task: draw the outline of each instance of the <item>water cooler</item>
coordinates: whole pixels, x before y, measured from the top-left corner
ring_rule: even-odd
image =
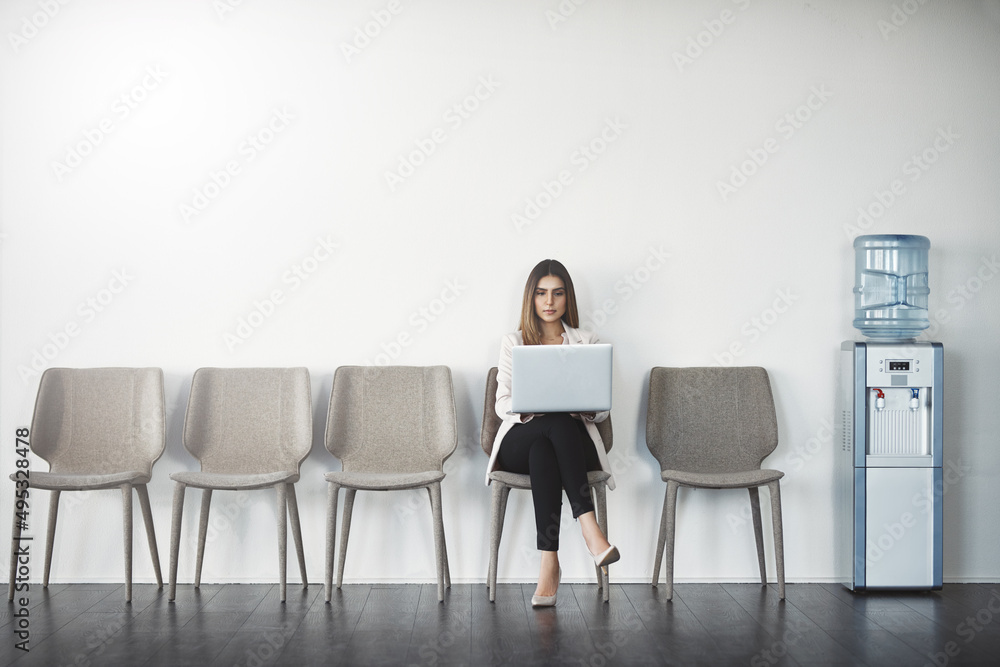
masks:
[[[839,443],[837,499],[837,574],[842,583],[851,590],[901,589],[936,589],[942,587],[943,461],[943,345],[935,342],[915,342],[915,336],[927,326],[927,238],[896,235],[860,236],[856,241],[855,324],[869,340],[844,342],[841,347],[835,443]]]

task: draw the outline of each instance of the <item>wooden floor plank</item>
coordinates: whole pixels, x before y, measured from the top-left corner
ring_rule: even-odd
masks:
[[[784,601],[778,599],[775,587],[752,584],[677,584],[673,601],[648,584],[612,584],[608,604],[593,583],[562,584],[555,608],[531,608],[532,584],[501,584],[492,604],[483,583],[453,585],[439,603],[436,584],[349,585],[335,591],[327,604],[322,586],[289,586],[285,603],[280,602],[275,584],[181,586],[173,603],[155,585],[136,585],[131,606],[125,604],[121,584],[60,585],[32,592],[30,653],[15,650],[11,635],[0,648],[0,666],[94,665],[116,666],[365,664],[370,665],[677,665],[994,665],[1000,652],[1000,584],[946,585],[942,591],[856,593],[834,584],[788,584]]]
[[[783,602],[778,597],[776,591],[754,584],[722,584],[723,589],[775,639],[771,645],[760,648],[755,655],[766,663],[770,663],[771,658],[781,658],[786,652],[796,663],[814,665],[839,665],[852,663],[857,658],[786,598]],[[785,588],[791,588],[795,584],[790,584]]]
[[[711,664],[722,664],[722,655],[714,639],[677,594],[669,601],[663,589],[646,584],[622,586],[624,592],[655,646],[659,649],[663,664],[674,665]]]
[[[837,642],[857,658],[858,664],[875,665],[905,665],[922,664],[923,656],[896,636],[878,624],[878,618],[887,619],[886,614],[909,609],[895,596],[884,594],[868,597],[852,593],[838,585],[814,584],[790,586],[786,590],[786,598]]]
[[[528,626],[529,616],[525,607],[521,584],[498,585],[495,602],[491,602],[485,585],[473,584],[470,596],[471,628],[471,664],[480,665],[518,664],[532,656],[531,639]]]
[[[405,664],[431,664],[436,665],[471,664],[472,631],[471,614],[473,588],[479,589],[471,585],[456,585],[447,590],[444,604],[438,601],[436,584],[420,586],[420,597]]]
[[[797,661],[789,655],[780,633],[773,635],[735,601],[731,595],[719,584],[684,584],[676,587],[676,594],[681,596],[693,615],[712,637],[715,642],[717,654],[721,656],[721,661],[727,664],[754,664],[763,659],[765,664],[780,665],[798,665]]]

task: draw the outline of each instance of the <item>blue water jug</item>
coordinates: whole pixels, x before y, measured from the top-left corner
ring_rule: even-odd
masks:
[[[852,325],[869,338],[880,340],[903,340],[912,339],[929,326],[928,311],[928,251],[931,243],[925,236],[882,234],[861,236],[855,238],[855,318]]]

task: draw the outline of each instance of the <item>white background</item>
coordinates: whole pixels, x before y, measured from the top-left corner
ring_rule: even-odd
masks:
[[[859,233],[916,233],[930,237],[931,338],[946,344],[946,403],[945,580],[998,580],[998,381],[1000,158],[1000,2],[966,2],[690,2],[626,1],[350,2],[245,0],[241,3],[5,0],[0,4],[2,329],[0,333],[0,467],[12,472],[15,428],[29,424],[39,371],[49,366],[160,366],[166,374],[167,447],[149,487],[166,577],[172,472],[197,468],[180,439],[191,374],[200,366],[308,366],[312,374],[316,438],[297,485],[311,580],[321,582],[324,559],[325,471],[339,466],[321,444],[333,369],[349,363],[448,364],[454,376],[461,439],[442,489],[453,579],[482,582],[487,568],[489,490],[482,483],[486,459],[478,443],[485,373],[497,360],[500,336],[516,326],[523,280],[537,260],[558,257],[575,277],[584,321],[616,346],[613,460],[619,488],[609,495],[611,535],[624,556],[612,575],[620,582],[648,580],[664,488],[644,441],[645,393],[650,366],[761,365],[769,370],[777,405],[781,443],[764,466],[782,469],[786,570],[790,582],[833,579],[834,367],[841,340],[853,338],[853,237]],[[433,581],[429,509],[423,492],[360,493],[345,581]],[[753,581],[757,569],[745,491],[681,491],[676,574],[679,581]],[[258,582],[277,580],[273,493],[217,493],[203,580]],[[53,581],[121,581],[120,493],[65,494],[53,564]],[[531,580],[538,571],[530,499],[513,493],[500,563],[500,580]],[[564,521],[562,560],[567,580],[593,580],[575,524]],[[198,492],[188,493],[179,581],[192,581]],[[138,513],[135,544],[135,580],[153,581]],[[48,494],[34,495],[32,532],[41,536]],[[8,526],[12,484],[3,482],[0,518]],[[393,183],[386,177],[412,156],[415,168]],[[298,285],[286,273],[295,265],[313,269]],[[314,262],[319,237],[339,247]],[[280,304],[262,304],[278,289]]]

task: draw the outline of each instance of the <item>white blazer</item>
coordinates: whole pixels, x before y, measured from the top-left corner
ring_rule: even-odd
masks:
[[[495,407],[495,411],[502,421],[492,448],[486,478],[486,485],[490,484],[489,473],[497,469],[497,457],[504,437],[514,425],[530,421],[535,416],[531,413],[508,415],[511,405],[511,382],[512,350],[513,346],[523,344],[521,332],[517,331],[506,335],[502,338],[497,377],[498,384]],[[594,443],[603,471],[611,474],[611,469],[602,439],[595,424],[607,419],[609,411],[597,412],[591,420],[573,412],[572,416],[585,422],[586,429]],[[591,344],[599,342],[597,336],[592,332],[571,327],[564,322],[563,344]],[[613,474],[607,482],[608,488],[613,490],[615,486]]]

